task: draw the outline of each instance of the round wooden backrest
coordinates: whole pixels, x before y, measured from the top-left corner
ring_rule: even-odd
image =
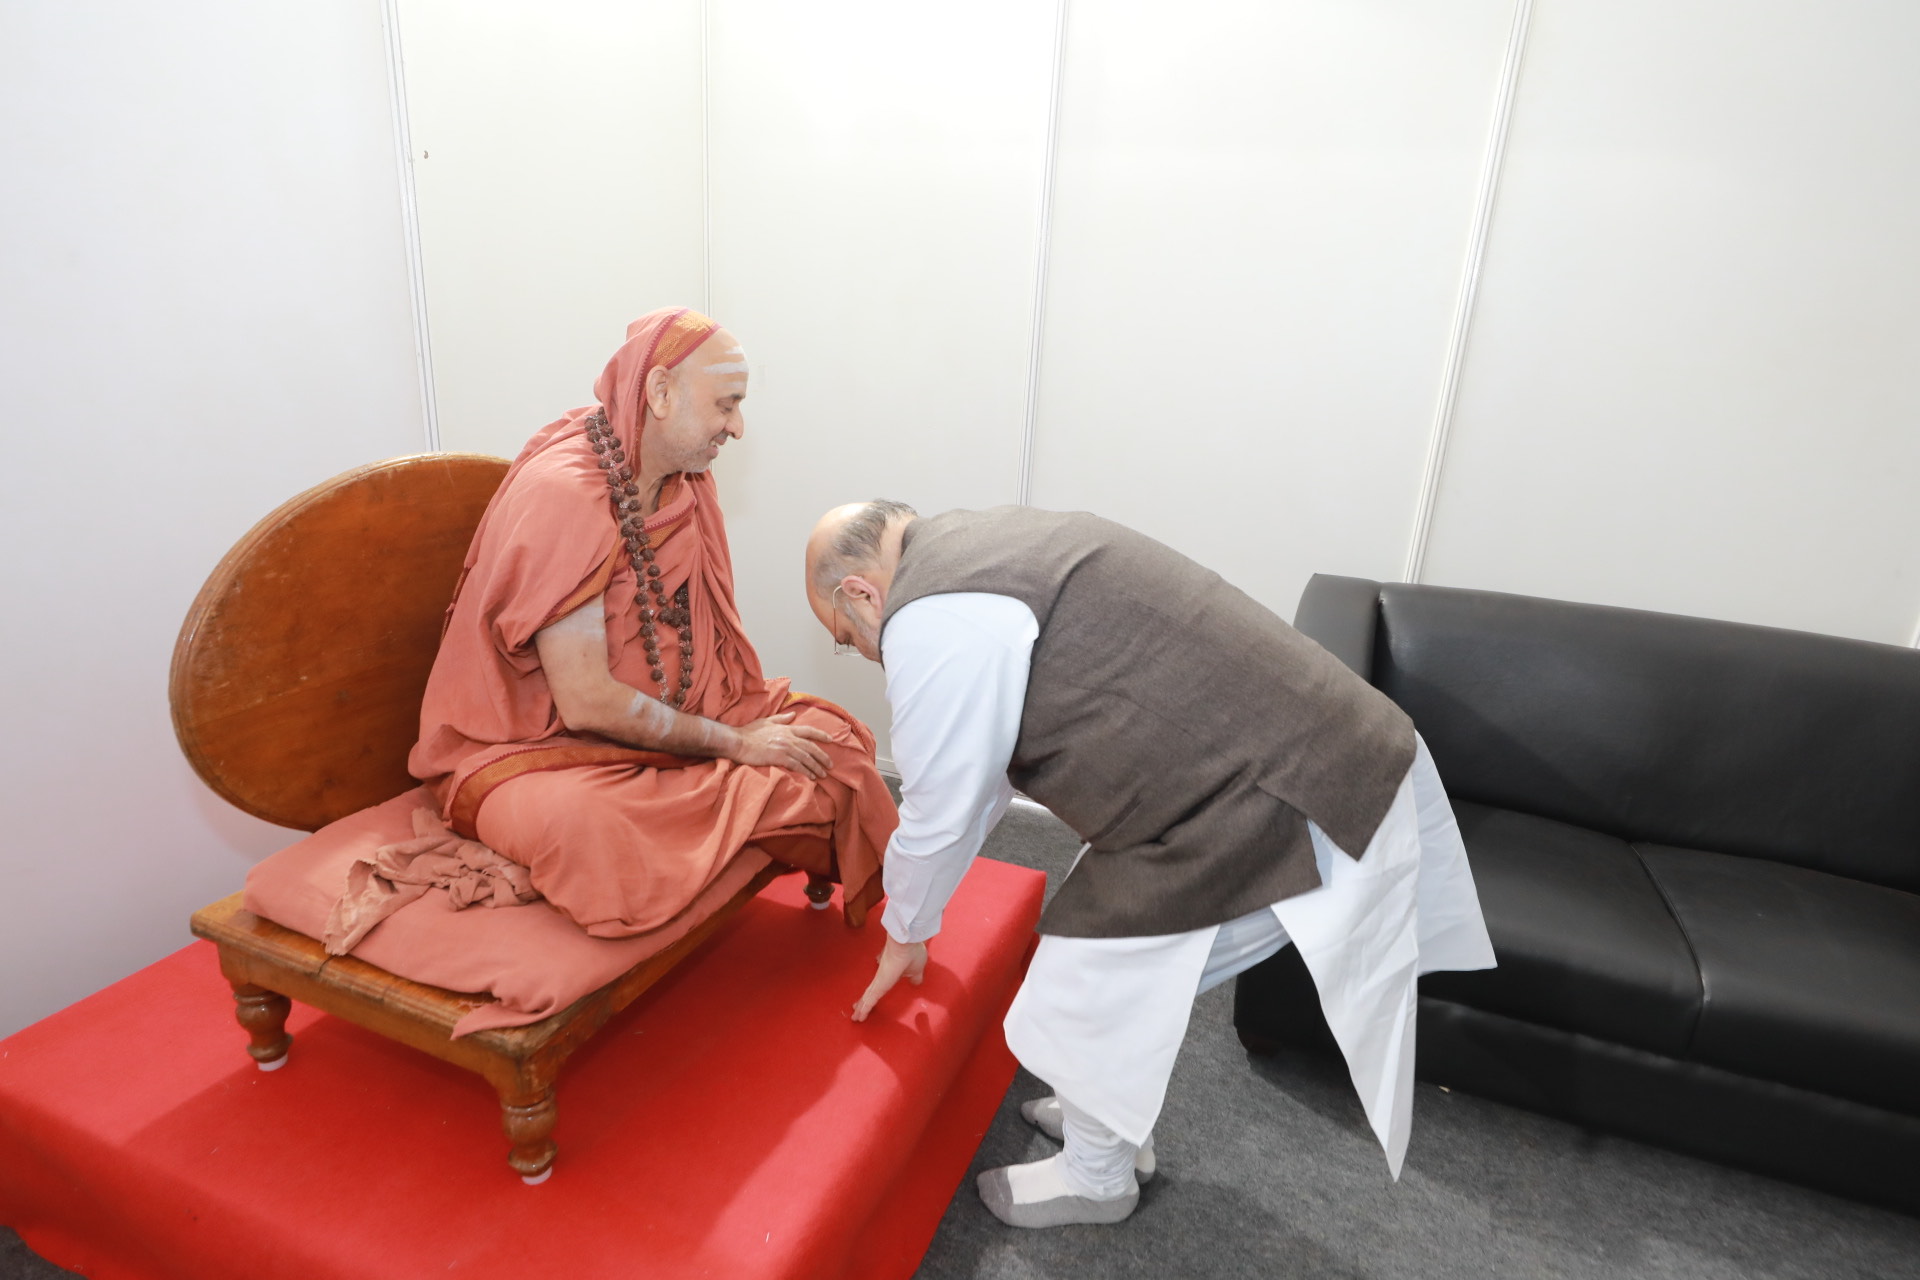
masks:
[[[226,800],[269,822],[308,831],[414,786],[404,762],[418,734],[420,702],[440,639],[442,623],[476,525],[509,466],[503,459],[473,454],[429,454],[389,460],[347,472],[289,500],[254,527],[222,560],[195,600],[175,644],[169,697],[178,741],[200,777]]]

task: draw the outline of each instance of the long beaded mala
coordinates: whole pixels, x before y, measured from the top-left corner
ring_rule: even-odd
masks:
[[[671,707],[680,710],[692,685],[694,661],[688,586],[683,582],[669,602],[660,580],[661,574],[644,525],[638,487],[619,440],[610,429],[604,413],[597,410],[585,420],[585,432],[601,470],[605,473],[611,502],[640,591],[640,633],[651,676],[660,689],[659,700]],[[656,621],[679,632],[680,668],[677,688],[669,692],[656,633]]]

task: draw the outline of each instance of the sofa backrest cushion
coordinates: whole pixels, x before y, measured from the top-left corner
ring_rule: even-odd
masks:
[[[1765,858],[1909,890],[1920,890],[1920,650],[1763,627],[1488,592],[1392,584],[1382,586],[1371,679],[1412,715],[1451,792],[1463,798],[1575,823],[1629,839]]]

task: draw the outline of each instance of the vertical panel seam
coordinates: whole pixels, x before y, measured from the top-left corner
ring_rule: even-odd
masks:
[[[713,314],[712,291],[712,226],[710,143],[710,89],[711,77],[710,0],[701,0],[701,142],[702,254],[703,283],[702,312],[710,318]]]
[[[1421,582],[1439,484],[1449,443],[1457,396],[1498,185],[1530,19],[1532,0],[1517,0],[1502,67],[1502,77],[1485,152],[1469,244],[1449,335],[1446,360],[1431,429],[1404,574],[1406,583]]]
[[[1040,192],[1027,377],[1017,496],[1018,505],[1027,506],[1031,500],[1033,463],[1050,247],[1051,211],[1058,144],[1058,125],[1065,47],[1067,0],[1057,0],[1046,134]]]
[[[424,262],[410,130],[410,119],[397,0],[382,0],[382,22],[385,39],[391,114],[398,167],[404,249],[406,257],[426,451],[435,453],[441,450],[424,273]]]

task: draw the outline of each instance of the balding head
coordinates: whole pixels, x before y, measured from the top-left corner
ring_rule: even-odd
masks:
[[[900,532],[917,514],[905,503],[885,499],[840,506],[828,511],[816,524],[806,544],[806,580],[809,603],[817,619],[833,634],[837,643],[853,643],[863,655],[877,661],[878,621],[899,555]]]

